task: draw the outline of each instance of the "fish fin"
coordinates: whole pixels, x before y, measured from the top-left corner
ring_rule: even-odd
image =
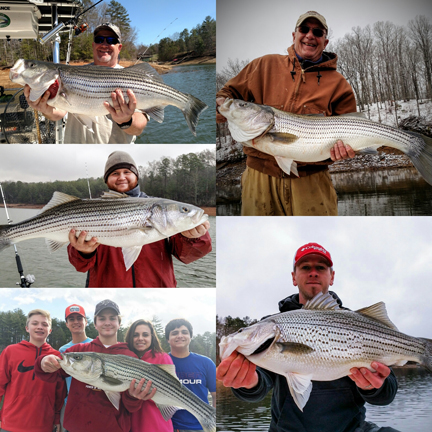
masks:
[[[275,156],[276,162],[277,160],[278,165],[286,174],[290,175],[291,172],[298,177],[297,163],[292,160],[294,159],[290,159],[285,157],[277,156]]]
[[[45,241],[50,252],[54,252],[59,249],[63,246],[70,242],[68,241],[64,242],[60,242],[48,239],[49,238],[45,238]]]
[[[200,114],[208,108],[208,106],[197,98],[190,94],[186,94],[188,100],[185,107],[182,111],[184,115],[186,121],[193,135],[196,136],[196,126],[197,126]]]
[[[353,112],[351,113],[347,113],[341,114],[338,116],[336,117],[350,117],[364,119],[369,120],[371,119],[368,119],[365,113],[361,112]]]
[[[307,301],[303,307],[303,309],[309,309],[314,310],[312,309],[331,310],[336,310],[341,309],[335,298],[329,293],[324,294],[321,292],[314,297],[310,300]]]
[[[421,357],[421,365],[428,369],[431,373],[432,371],[432,341],[431,339],[423,338],[419,338],[425,345],[425,349],[424,353]]]
[[[8,227],[11,227],[8,225],[4,225],[0,226],[0,252],[4,249],[11,245],[12,243],[5,233],[2,233],[2,226],[5,230],[7,226]]]
[[[363,149],[356,152],[358,154],[365,155],[370,154],[370,155],[374,154],[378,154],[378,152],[376,148],[372,147],[368,147],[368,148]]]
[[[299,137],[295,135],[287,133],[271,133],[270,135],[273,142],[280,142],[286,144],[288,144],[293,143],[299,139]]]
[[[300,374],[288,373],[286,377],[291,395],[299,409],[302,411],[308,400],[310,396],[312,389],[312,383],[311,381],[312,375],[304,375]]]
[[[105,383],[115,386],[123,384],[123,382],[119,380],[112,377],[107,376],[102,374],[100,377]]]
[[[168,373],[172,376],[178,381],[178,378],[176,374],[176,370],[174,365],[172,364],[157,364],[156,366]]]
[[[277,342],[275,345],[279,348],[281,353],[287,352],[293,354],[308,354],[315,351],[315,350],[307,345],[301,343],[291,342]]]
[[[354,311],[358,313],[364,315],[377,321],[394,330],[398,331],[398,329],[390,319],[387,313],[385,303],[380,302],[375,304],[368,307],[363,308],[356,311]]]
[[[171,419],[172,417],[180,408],[179,408],[172,406],[160,404],[155,403],[165,421],[167,421]]]
[[[145,63],[140,63],[129,67],[125,69],[137,71],[145,74],[151,78],[157,80],[161,82],[163,82],[163,80],[159,73],[151,66],[148,63],[144,62]]]
[[[110,402],[112,403],[117,410],[119,410],[120,404],[120,400],[121,396],[120,392],[117,392],[104,390],[105,393]]]
[[[126,269],[127,272],[137,259],[141,251],[142,247],[143,246],[132,246],[134,247],[122,248],[122,250]]]
[[[413,136],[413,140],[412,144],[409,148],[408,152],[406,153],[415,167],[419,172],[425,180],[427,182],[432,185],[432,138],[426,136],[415,132],[407,131],[403,131],[408,133]]]
[[[97,119],[94,117],[90,117],[73,113],[69,113],[69,115],[73,115],[89,132],[94,133],[93,126],[93,122],[98,123]]]
[[[148,109],[142,110],[142,111],[146,113],[152,118],[159,123],[162,123],[164,119],[164,111],[165,107],[161,106],[157,106]]]
[[[110,190],[108,191],[104,191],[101,197],[101,199],[105,199],[122,198],[130,198],[130,196],[124,193],[117,192],[117,191]]]
[[[42,209],[40,213],[42,213],[57,206],[64,204],[65,203],[80,200],[80,198],[66,194],[61,192],[55,191],[51,199]]]

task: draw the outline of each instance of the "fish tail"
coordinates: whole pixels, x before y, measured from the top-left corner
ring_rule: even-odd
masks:
[[[427,182],[432,185],[432,138],[423,135],[418,133],[409,131],[405,131],[412,135],[413,135],[413,145],[407,153],[411,161],[415,167],[420,173]]]
[[[431,372],[432,372],[432,341],[431,339],[421,338],[421,339],[425,344],[425,350],[424,354],[422,358],[421,364]]]
[[[199,117],[202,112],[208,108],[206,104],[198,99],[192,95],[188,94],[188,100],[185,107],[182,111],[185,117],[187,123],[190,129],[194,136],[196,136],[196,125],[197,127]]]
[[[0,225],[0,252],[7,247],[11,245],[12,241],[8,238],[7,233],[7,228],[11,227],[8,225]]]

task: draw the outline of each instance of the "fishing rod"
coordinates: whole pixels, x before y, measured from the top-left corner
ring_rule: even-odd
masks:
[[[103,1],[104,0],[99,0],[98,2],[92,5],[86,9],[84,11],[77,14],[72,18],[66,22],[62,22],[55,27],[50,31],[44,35],[45,36],[39,38],[40,44],[44,44],[52,39],[66,26],[72,24],[75,26],[77,25],[78,18],[85,13]]]
[[[18,270],[18,272],[20,275],[20,282],[15,283],[18,285],[23,288],[28,288],[35,282],[35,278],[34,275],[30,275],[30,274],[25,277],[24,272],[19,254],[15,243],[13,245],[15,252],[15,257]],[[9,226],[13,221],[9,218],[6,202],[3,191],[1,183],[0,184],[0,189],[5,209],[8,222]]]
[[[154,42],[169,26],[179,18],[175,18],[175,20],[174,20],[165,27],[156,37],[152,42],[146,49],[142,54],[139,54],[139,57],[136,63],[135,64],[140,60],[142,56],[144,56],[148,49],[152,46]]]

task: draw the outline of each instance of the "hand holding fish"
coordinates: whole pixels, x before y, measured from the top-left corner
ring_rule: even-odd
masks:
[[[342,140],[338,140],[334,146],[330,149],[330,156],[332,160],[332,161],[336,161],[344,159],[354,158],[355,156],[355,152],[349,145],[345,145]]]
[[[43,371],[47,373],[51,373],[55,372],[62,367],[60,365],[58,361],[62,359],[53,354],[51,354],[44,357],[41,362],[41,367]]]
[[[209,221],[205,221],[204,223],[190,230],[185,231],[181,232],[182,235],[188,238],[198,238],[206,234],[210,226],[210,225]]]
[[[51,94],[49,90],[48,90],[40,97],[33,102],[30,99],[30,93],[31,89],[29,85],[25,84],[23,92],[27,102],[30,107],[40,112],[46,116],[50,120],[55,121],[59,120],[64,117],[66,113],[65,111],[59,110],[47,104]]]
[[[383,364],[378,362],[372,362],[371,366],[376,372],[371,371],[364,367],[360,368],[354,368],[350,369],[351,375],[348,375],[356,384],[360,389],[365,390],[369,390],[376,389],[380,388],[383,384],[385,380],[390,374],[391,371],[390,368]]]
[[[132,117],[135,112],[137,105],[137,101],[135,96],[132,90],[128,89],[127,93],[129,100],[127,104],[124,98],[123,93],[120,89],[116,89],[115,91],[111,93],[112,105],[108,102],[104,102],[104,106],[109,112],[114,122],[120,124],[128,122]]]
[[[221,381],[225,387],[241,388],[240,387],[251,389],[256,386],[259,380],[255,364],[246,359],[246,357],[236,351],[234,351],[231,355],[222,361],[216,369],[216,378]]]
[[[155,394],[157,390],[156,388],[151,389],[152,384],[152,380],[148,380],[144,388],[144,386],[146,379],[142,378],[139,382],[137,386],[135,388],[136,379],[133,379],[130,384],[129,389],[129,394],[134,397],[141,400],[147,400],[152,399]]]
[[[78,238],[76,237],[74,228],[69,233],[69,241],[72,247],[81,252],[85,254],[89,254],[95,251],[100,244],[95,236],[91,238],[91,239],[87,241],[85,240],[88,233],[85,231],[81,232]]]

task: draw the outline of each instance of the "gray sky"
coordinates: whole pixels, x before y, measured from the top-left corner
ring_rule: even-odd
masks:
[[[384,300],[390,318],[400,330],[410,335],[432,338],[432,218],[428,217],[270,217],[219,217],[217,221],[217,313],[222,316],[261,318],[266,315],[278,312],[278,301],[299,291],[292,284],[291,274],[293,257],[299,247],[310,242],[318,242],[331,253],[335,272],[335,282],[332,288],[340,297],[346,307],[355,310]]]
[[[46,144],[44,145],[0,145],[0,182],[8,180],[14,181],[33,182],[63,180],[75,180],[79,178],[86,178],[86,163],[89,176],[97,178],[103,176],[106,160],[110,153],[117,150],[127,151],[138,165],[147,166],[147,162],[157,161],[164,156],[175,158],[183,154],[195,153],[208,149],[215,149],[215,144],[159,144],[119,145],[52,145]]]
[[[0,289],[0,311],[7,311],[19,308],[26,314],[32,309],[41,308],[50,312],[52,317],[64,320],[64,311],[67,306],[75,303],[84,307],[87,316],[93,319],[95,305],[100,301],[108,298],[116,302],[120,309],[122,317],[122,325],[127,326],[136,320],[142,318],[150,320],[156,315],[162,322],[164,327],[169,320],[176,318],[185,318],[191,322],[195,334],[202,334],[207,331],[215,332],[215,319],[216,289],[208,288],[204,289],[184,288],[134,289],[87,289],[83,288],[71,289],[21,289],[17,288],[11,289]]]
[[[292,32],[299,16],[308,11],[315,10],[325,17],[331,32],[331,40],[335,41],[351,31],[352,27],[371,25],[378,21],[390,21],[397,25],[407,25],[410,19],[414,19],[416,15],[425,15],[432,18],[432,3],[428,0],[365,0],[353,2],[348,2],[341,0],[331,0],[323,1],[311,0],[304,2],[289,0],[217,0],[217,71],[225,67],[228,59],[251,60],[266,54],[286,54],[286,50],[292,43]]]

